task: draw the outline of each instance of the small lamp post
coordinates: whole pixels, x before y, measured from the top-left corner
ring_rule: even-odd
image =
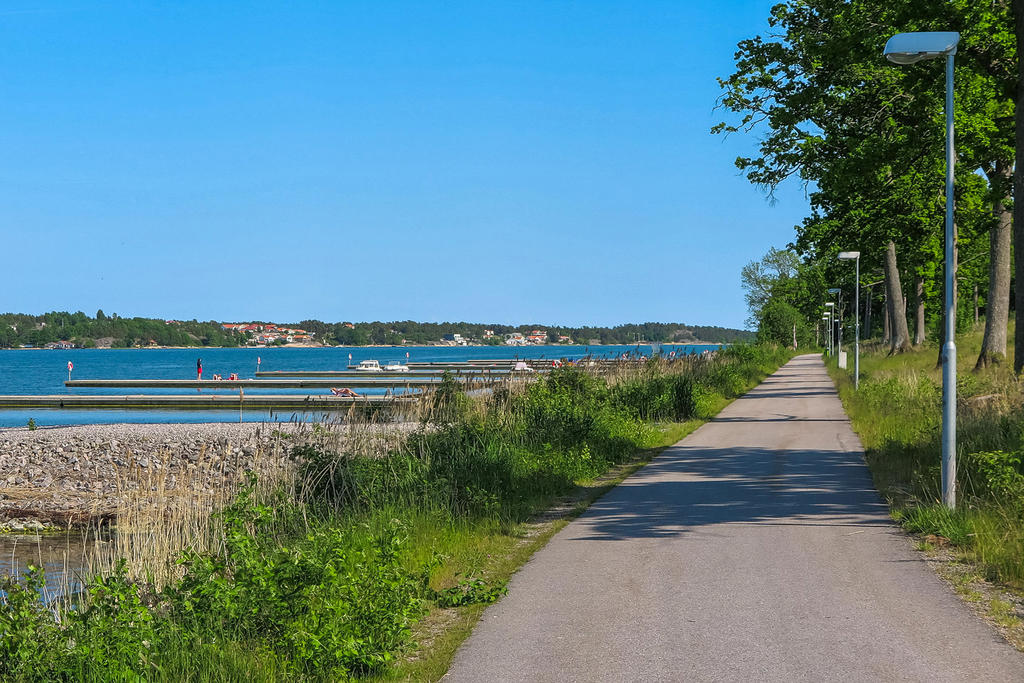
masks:
[[[954,250],[953,222],[954,206],[954,104],[953,100],[954,60],[960,36],[958,32],[916,32],[896,34],[887,41],[884,50],[885,57],[896,64],[907,65],[923,60],[946,57],[946,89],[945,104],[946,126],[946,204],[945,227],[945,341],[943,348],[943,414],[942,437],[942,502],[949,508],[954,508],[956,503],[956,364],[954,292],[953,272]]]
[[[841,298],[841,288],[828,288],[828,294],[838,295],[838,303],[833,310],[835,313],[835,332],[837,344],[836,350],[837,355],[842,353],[841,346],[841,337],[842,333],[841,320],[842,305]]]
[[[860,251],[845,251],[838,254],[838,260],[855,260],[855,348],[854,371],[854,378],[855,390],[859,388],[859,282],[859,263]]]
[[[835,302],[826,302],[825,305],[827,307],[826,314],[830,316],[829,327],[829,334],[830,356],[836,351],[835,338],[835,322],[837,318],[835,306]]]

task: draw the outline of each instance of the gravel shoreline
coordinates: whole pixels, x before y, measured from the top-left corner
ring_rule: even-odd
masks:
[[[187,493],[206,492],[235,484],[246,470],[261,472],[286,465],[292,444],[309,430],[309,426],[284,423],[205,423],[201,424],[122,424],[84,425],[35,429],[19,428],[0,429],[0,531],[19,531],[112,517],[126,492],[144,489],[165,493],[183,490]]]

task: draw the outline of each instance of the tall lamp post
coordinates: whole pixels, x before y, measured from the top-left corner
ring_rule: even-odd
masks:
[[[855,343],[854,376],[855,390],[859,389],[859,283],[859,263],[860,251],[845,251],[838,254],[838,260],[855,260]]]
[[[887,41],[884,50],[885,57],[896,64],[907,65],[923,60],[946,57],[946,92],[945,103],[946,125],[946,204],[945,227],[945,341],[943,348],[943,415],[942,438],[942,501],[949,509],[956,506],[956,366],[954,291],[954,247],[953,224],[954,202],[953,192],[954,178],[954,105],[953,100],[954,60],[960,36],[958,32],[915,32],[896,34]]]
[[[822,319],[826,333],[825,341],[825,345],[826,355],[831,355],[831,337],[830,320],[830,316],[826,314],[822,316]]]

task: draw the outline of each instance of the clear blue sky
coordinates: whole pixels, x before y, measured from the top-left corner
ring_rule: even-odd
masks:
[[[737,174],[732,159],[755,148],[754,138],[710,136],[719,77],[730,74],[736,41],[765,31],[770,0],[603,2],[360,2],[164,3],[8,0],[0,8],[0,214],[6,248],[0,311],[80,310],[156,317],[231,320],[460,320],[517,323],[609,324],[654,320],[742,327],[746,314],[738,275],[743,264],[788,241],[807,208],[802,187],[784,187],[775,206]]]

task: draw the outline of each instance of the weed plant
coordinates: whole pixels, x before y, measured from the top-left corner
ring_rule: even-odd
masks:
[[[71,602],[46,604],[39,599],[42,571],[33,568],[21,579],[6,577],[0,587],[0,680],[336,680],[383,672],[409,645],[414,624],[429,610],[470,608],[497,600],[504,592],[504,578],[487,573],[494,537],[513,537],[523,523],[584,482],[662,442],[665,424],[706,417],[789,359],[789,351],[768,347],[736,347],[706,358],[655,359],[559,368],[534,379],[511,379],[489,393],[468,397],[451,377],[421,403],[414,421],[395,425],[349,420],[288,435],[291,465],[249,477],[235,497],[200,513],[190,523],[177,519],[178,550],[166,535],[142,543],[174,566],[159,574],[128,546],[117,546],[129,561],[109,562]],[[119,523],[148,529],[140,510],[167,495],[153,482],[140,486],[133,511],[121,511]]]
[[[830,366],[845,406],[864,445],[877,487],[893,506],[893,515],[911,531],[941,536],[952,542],[969,560],[976,562],[987,578],[1024,588],[1024,391],[1005,366],[977,372],[961,372],[958,378],[957,482],[958,506],[953,512],[941,505],[941,377],[936,366],[937,349],[931,347],[889,358],[881,348],[862,354],[860,391],[854,391],[848,373]],[[958,367],[970,368],[981,338],[977,332],[958,338]]]

